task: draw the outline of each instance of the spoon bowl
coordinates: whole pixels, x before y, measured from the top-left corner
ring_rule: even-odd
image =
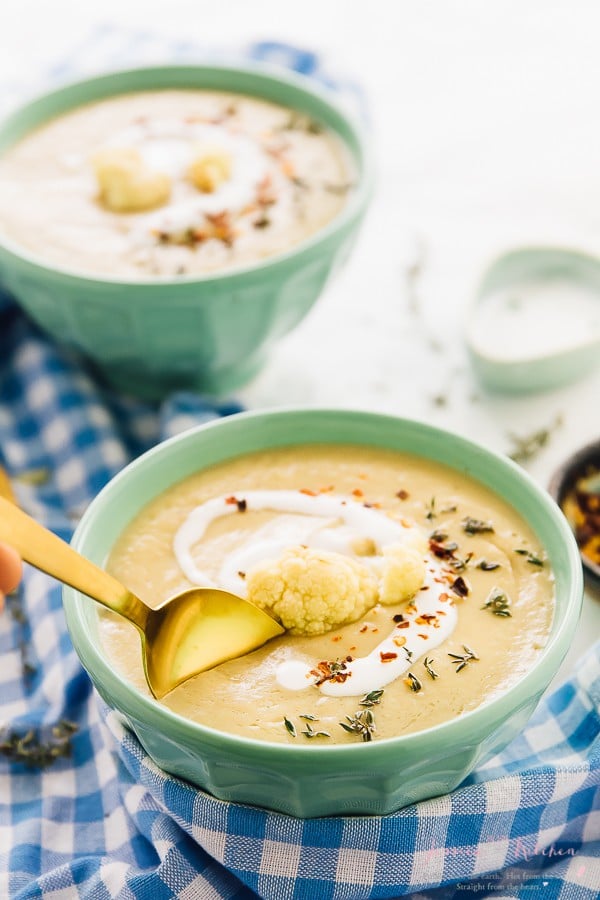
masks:
[[[150,607],[110,575],[82,556],[58,537],[38,523],[7,499],[6,492],[0,498],[0,539],[15,548],[25,561],[77,590],[130,621],[139,630],[145,675],[153,696],[159,699],[178,685],[201,672],[251,651],[284,632],[283,627],[268,614],[243,598],[220,589],[199,587],[192,588],[167,599],[157,608]]]

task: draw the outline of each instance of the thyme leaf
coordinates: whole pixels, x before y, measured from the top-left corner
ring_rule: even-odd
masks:
[[[315,731],[310,723],[311,722],[307,722],[305,730],[301,732],[304,736],[308,738],[328,737],[332,736],[328,732],[324,731]]]
[[[425,657],[424,662],[424,666],[427,672],[433,680],[438,679],[439,675],[432,667],[434,661],[433,658]]]
[[[500,567],[500,563],[487,561],[486,559],[482,559],[476,564],[476,568],[480,569],[484,571],[492,571]]]
[[[422,690],[422,685],[418,678],[412,673],[408,671],[405,682],[412,692],[418,692]]]
[[[295,726],[293,722],[289,720],[285,715],[284,718],[284,725],[287,731],[294,739],[297,735]]]
[[[486,533],[494,533],[494,528],[491,522],[484,521],[473,517],[467,516],[461,523],[463,530],[468,534],[472,535]]]
[[[479,660],[479,657],[468,646],[463,644],[463,648],[465,652],[464,655],[448,653],[448,656],[452,658],[452,662],[456,667],[455,671],[458,673],[467,666],[470,661],[475,660]]]
[[[535,566],[542,568],[544,565],[544,561],[539,557],[526,549],[515,549],[514,552],[525,557],[527,562]]]
[[[56,725],[51,728],[50,737],[43,741],[41,732],[32,729],[24,734],[10,732],[0,744],[0,753],[15,762],[22,763],[29,768],[45,769],[51,765],[59,758],[69,756],[72,749],[71,738],[79,730],[76,724],[66,719],[61,719]]]
[[[346,716],[346,722],[339,723],[342,728],[349,733],[359,735],[364,742],[371,742],[376,728],[374,716],[370,708],[357,711],[353,716]]]
[[[493,588],[481,609],[487,609],[492,613],[500,617],[511,617],[512,615],[509,608],[511,601],[507,594],[499,588]]]
[[[367,693],[359,702],[360,706],[369,708],[380,703],[384,690],[382,689],[378,689]]]

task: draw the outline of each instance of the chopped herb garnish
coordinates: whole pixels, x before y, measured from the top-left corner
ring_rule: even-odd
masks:
[[[299,717],[300,718],[304,720],[311,721],[318,721],[318,717],[314,715],[310,714],[300,714]]]
[[[514,448],[509,455],[512,460],[520,464],[528,461],[537,455],[537,453],[547,445],[553,432],[563,424],[563,420],[562,415],[558,415],[550,426],[535,431],[530,434],[522,437],[510,432],[509,437],[513,442]]]
[[[422,690],[422,685],[418,678],[412,673],[408,671],[407,676],[404,680],[410,690],[414,692],[418,692]]]
[[[511,613],[509,608],[510,604],[510,599],[505,592],[498,588],[493,588],[488,597],[482,609],[487,609],[495,615],[502,617],[511,617]]]
[[[486,559],[482,559],[476,564],[476,568],[480,569],[484,571],[493,571],[500,567],[500,563],[487,561]]]
[[[342,728],[349,733],[359,735],[364,742],[370,742],[376,729],[374,716],[371,709],[367,708],[356,712],[353,716],[346,716],[347,723],[341,722],[339,723]]]
[[[459,572],[464,571],[468,566],[473,556],[473,552],[469,552],[464,558],[453,556],[450,561],[449,564],[455,572]]]
[[[295,725],[288,718],[284,716],[284,724],[287,731],[291,736],[295,738],[297,736],[296,731]]]
[[[426,506],[425,518],[430,521],[436,518],[437,514],[435,510],[435,498],[436,497],[432,496],[429,502]]]
[[[461,524],[464,531],[468,534],[475,535],[473,534],[494,533],[494,526],[489,522],[470,517],[466,517]]]
[[[465,650],[465,654],[463,655],[448,653],[452,660],[452,662],[456,667],[455,671],[459,672],[468,665],[471,660],[478,660],[479,658],[468,646],[463,644],[463,649]]]
[[[311,722],[307,722],[305,730],[301,732],[305,737],[309,738],[326,737],[330,737],[329,733],[325,731],[315,731],[310,723]]]
[[[408,647],[404,646],[403,648],[409,662],[411,662],[412,661],[413,653]]]
[[[69,756],[72,748],[71,739],[78,729],[77,724],[62,718],[57,724],[51,728],[51,737],[47,740],[42,740],[40,733],[31,730],[23,735],[13,732],[9,733],[6,739],[0,743],[0,753],[15,762],[23,763],[29,768],[36,768],[45,769],[60,758]]]
[[[434,661],[433,658],[425,657],[424,662],[424,666],[427,672],[430,676],[434,680],[440,676],[432,667]]]
[[[527,562],[531,564],[540,568],[544,566],[544,561],[540,558],[531,552],[526,549],[515,549],[514,552],[525,557]]]
[[[359,702],[359,705],[363,707],[371,707],[380,703],[384,690],[382,689],[378,689],[367,693]]]

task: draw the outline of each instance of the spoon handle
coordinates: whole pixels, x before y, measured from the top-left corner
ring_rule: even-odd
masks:
[[[26,562],[81,592],[126,618],[143,631],[150,611],[145,604],[110,575],[82,556],[57,536],[37,522],[4,497],[0,496],[0,539],[14,548]]]

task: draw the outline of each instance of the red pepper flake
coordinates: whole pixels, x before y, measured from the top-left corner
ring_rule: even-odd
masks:
[[[377,502],[366,502],[362,505],[366,508],[372,508],[379,509],[381,508],[381,504]]]
[[[421,591],[426,591],[430,589],[430,587],[429,585],[425,585],[420,588]]]
[[[406,643],[406,637],[402,636],[394,638],[393,637],[393,642],[396,646],[401,647],[405,645]]]
[[[417,624],[425,624],[429,625],[436,621],[436,616],[433,614],[422,613],[424,614],[419,615],[415,620]]]
[[[442,610],[436,610],[437,614],[442,616],[446,616],[446,613]]]
[[[307,488],[303,488],[298,491],[301,493],[309,496],[313,496],[313,497],[317,496],[317,492],[313,490]]]
[[[239,570],[238,573],[237,573],[240,578],[245,579],[246,575],[246,572],[241,570]]]
[[[225,499],[225,503],[229,505],[237,505],[238,501],[236,497],[232,495],[233,496],[230,496]]]
[[[319,488],[319,493],[324,493],[333,492],[334,490],[334,486],[332,485],[331,485]]]
[[[409,492],[404,489],[400,489],[400,490],[396,492],[395,496],[401,500],[405,500],[409,498]]]
[[[376,633],[380,630],[379,629],[378,627],[372,627],[371,631],[373,632],[371,633]]]
[[[364,492],[360,489],[357,488],[352,491],[353,496],[360,497],[364,496]]]
[[[346,662],[351,661],[352,657],[348,657],[340,662],[320,661],[315,668],[310,671],[310,675],[316,679],[315,684],[318,686],[327,681],[342,683],[353,674],[347,670]]]
[[[404,621],[404,616],[400,613],[393,615],[393,620],[396,624],[397,623]]]
[[[237,507],[239,512],[245,512],[247,509],[247,501],[244,499],[242,499],[237,501]]]
[[[439,599],[442,602],[447,602],[449,599],[449,594],[448,594],[444,592],[439,594]]]
[[[358,648],[354,645],[349,648],[352,651],[354,651]]]
[[[343,636],[339,635],[335,635],[337,636],[334,636],[330,639],[334,642],[337,642],[341,640]]]
[[[360,633],[365,633],[368,629],[368,625],[366,624],[359,629]]]
[[[400,622],[397,627],[401,629],[404,629],[409,627],[410,626],[410,622],[406,621],[402,621],[404,622]]]
[[[426,640],[428,639],[428,635],[421,633],[417,633],[418,636],[423,639]]]
[[[382,663],[386,663],[391,661],[397,658],[398,654],[394,652],[384,652],[380,651],[380,658]]]

